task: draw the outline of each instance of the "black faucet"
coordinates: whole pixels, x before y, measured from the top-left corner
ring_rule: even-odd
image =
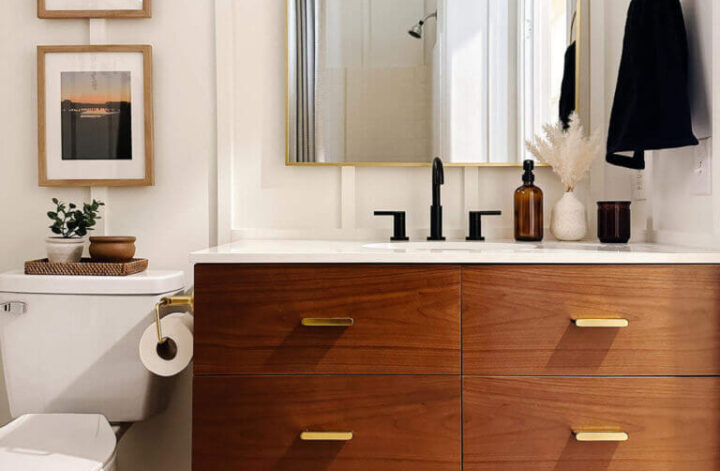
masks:
[[[435,157],[433,160],[432,169],[432,204],[430,210],[430,235],[427,240],[437,241],[446,240],[442,235],[442,216],[441,195],[440,186],[444,184],[444,174],[443,163],[439,157]]]

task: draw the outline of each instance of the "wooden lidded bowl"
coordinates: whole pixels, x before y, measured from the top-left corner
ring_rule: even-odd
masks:
[[[90,245],[89,249],[90,255],[93,261],[104,262],[126,262],[132,260],[135,254],[136,249],[135,245],[136,237],[128,236],[94,236],[90,238]]]

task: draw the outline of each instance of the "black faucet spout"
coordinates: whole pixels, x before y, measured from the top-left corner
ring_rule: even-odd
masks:
[[[440,186],[444,184],[444,169],[443,164],[440,158],[436,157],[433,159],[432,170],[432,194],[433,198],[432,202],[433,206],[441,206],[440,195]]]
[[[430,226],[430,235],[427,239],[435,241],[445,240],[442,234],[442,216],[441,193],[441,187],[444,183],[444,170],[442,160],[438,157],[433,158],[432,171],[432,201],[430,217],[431,217]]]

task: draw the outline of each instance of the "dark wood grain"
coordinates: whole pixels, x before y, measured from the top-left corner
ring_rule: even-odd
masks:
[[[720,378],[621,378],[615,377],[593,378],[532,378],[464,377],[463,384],[464,471],[640,471],[661,470],[684,471],[720,471]],[[627,442],[577,442],[572,433],[573,429],[617,428],[630,434]]]
[[[461,471],[460,376],[264,376],[260,377],[196,377],[194,384],[193,427],[193,471],[243,470],[249,471]],[[306,442],[299,439],[300,433],[306,430],[319,431],[353,431],[353,440],[346,442]]]
[[[720,374],[720,266],[614,266],[481,266],[463,267],[463,365],[465,374],[590,375],[707,375]],[[629,327],[618,329],[581,329],[573,326],[572,319],[584,317],[621,317],[629,320]]]
[[[195,375],[221,374],[356,373],[460,374],[460,267],[454,266],[286,265],[197,265],[196,270]],[[300,326],[302,317],[346,317],[353,317],[356,323],[350,328],[312,328]]]

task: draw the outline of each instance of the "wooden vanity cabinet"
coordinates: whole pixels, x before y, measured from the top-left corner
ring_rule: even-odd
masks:
[[[716,266],[668,265],[664,266],[622,265],[547,265],[543,266],[465,266],[462,275],[463,374],[474,375],[720,375],[720,268]],[[578,320],[626,321],[626,327],[577,327]]]
[[[716,471],[720,469],[720,378],[709,377],[484,377],[466,376],[463,380],[463,405],[464,471],[600,471],[644,471],[661,470],[684,471]],[[627,433],[627,441],[583,442],[576,440],[575,432],[600,431]]]
[[[415,265],[197,265],[196,271],[194,391],[193,396],[193,469],[197,471],[242,470],[255,471],[461,471],[461,270],[460,266]],[[303,440],[303,431],[318,434],[319,440]]]
[[[196,311],[194,372],[199,375],[265,374],[460,374],[460,266],[416,265],[405,266],[383,265],[199,265],[196,269]],[[353,324],[344,326],[305,326],[302,322],[323,320],[333,319]]]
[[[378,470],[457,471],[461,469],[461,384],[456,376],[412,376],[404,375],[382,376],[333,375],[329,376],[218,376],[197,378],[194,387],[194,469],[198,470],[357,471]],[[301,432],[353,434],[351,440],[302,440]]]
[[[720,471],[720,265],[521,265],[197,264],[193,420],[193,469],[197,471],[237,470],[424,471],[497,470]],[[588,437],[614,441],[577,441]]]

